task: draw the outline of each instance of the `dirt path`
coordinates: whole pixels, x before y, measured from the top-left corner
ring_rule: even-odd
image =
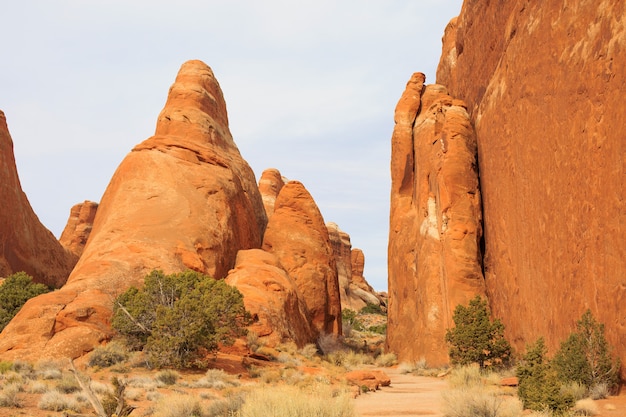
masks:
[[[441,391],[446,388],[446,381],[438,378],[417,376],[409,374],[402,374],[396,369],[385,368],[381,370],[391,377],[391,386],[382,388],[377,391],[360,395],[355,401],[357,413],[361,417],[372,417],[376,416],[393,417],[422,416],[432,416],[441,417]]]

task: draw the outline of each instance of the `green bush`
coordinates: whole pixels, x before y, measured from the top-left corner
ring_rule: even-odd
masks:
[[[558,378],[557,373],[552,367],[546,356],[547,350],[543,338],[540,338],[532,345],[527,348],[527,352],[517,370],[517,376],[519,380],[518,391],[518,396],[522,401],[525,408],[540,411],[548,409],[557,414],[562,414],[574,405],[574,399],[571,394],[561,389],[561,383]]]
[[[193,271],[167,275],[160,271],[154,271],[146,277],[143,289],[131,288],[119,296],[114,305],[112,325],[136,349],[142,348],[148,355],[152,364],[158,367],[170,366],[186,368],[199,365],[207,353],[217,351],[218,343],[232,344],[234,337],[245,334],[244,326],[248,323],[249,315],[245,310],[241,293],[221,280],[217,280]]]
[[[353,310],[349,309],[342,309],[342,322],[347,324],[352,330],[363,331],[364,327],[361,321],[357,317],[357,312]]]
[[[387,324],[382,324],[380,325],[374,325],[369,327],[368,330],[370,332],[378,334],[382,334],[382,335],[386,334],[387,328]]]
[[[510,345],[504,337],[504,326],[498,319],[490,320],[486,301],[477,296],[470,301],[468,306],[458,305],[455,309],[453,317],[455,327],[447,330],[445,338],[450,346],[449,354],[453,365],[468,365],[475,362],[482,368],[505,365],[510,361],[511,349]]]
[[[576,382],[585,386],[588,390],[599,384],[606,384],[610,389],[614,389],[618,385],[620,362],[612,358],[608,343],[604,335],[604,325],[596,321],[590,310],[587,310],[576,324],[576,330],[562,343],[552,362],[561,380],[565,382]]]
[[[386,312],[383,311],[381,305],[379,304],[375,304],[369,303],[361,309],[359,313],[362,314],[371,314],[386,315]]]
[[[28,300],[36,296],[51,291],[48,287],[42,284],[32,282],[32,277],[24,272],[18,272],[7,277],[0,286],[0,332],[6,326]]]

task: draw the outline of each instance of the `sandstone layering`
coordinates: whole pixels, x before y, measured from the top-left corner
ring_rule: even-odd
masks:
[[[117,169],[99,205],[89,240],[78,263],[63,289],[31,299],[2,333],[0,339],[0,353],[3,358],[77,357],[111,336],[109,322],[113,298],[131,285],[139,285],[146,274],[153,269],[161,269],[168,274],[190,268],[222,279],[234,265],[238,250],[260,247],[266,220],[265,212],[253,172],[241,156],[229,132],[225,103],[219,85],[210,68],[200,61],[190,61],[182,65],[175,82],[170,89],[166,104],[158,119],[155,135],[135,147]]]
[[[431,367],[446,364],[448,359],[445,343],[445,330],[452,326],[452,313],[457,304],[465,304],[477,294],[484,294],[484,282],[481,266],[480,240],[482,235],[481,216],[481,202],[476,163],[476,139],[464,103],[449,96],[442,85],[424,85],[424,74],[416,73],[411,78],[396,108],[392,147],[391,171],[392,175],[389,250],[389,272],[388,349],[396,353],[399,360],[415,360],[424,358]]]
[[[78,258],[68,251],[64,249],[51,232],[42,225],[32,209],[28,200],[21,187],[16,167],[13,150],[13,143],[7,125],[5,114],[0,110],[0,200],[2,204],[0,211],[0,277],[5,277],[16,272],[24,271],[33,277],[34,281],[58,288],[65,283]]]

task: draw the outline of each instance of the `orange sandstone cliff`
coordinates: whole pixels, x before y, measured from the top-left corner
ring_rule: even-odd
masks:
[[[465,304],[477,294],[485,294],[480,243],[482,234],[481,215],[481,202],[476,161],[476,139],[464,103],[451,97],[442,85],[424,85],[425,75],[416,72],[411,78],[396,108],[392,147],[391,173],[392,178],[389,247],[389,296],[387,348],[397,354],[399,361],[425,359],[430,366],[438,366],[448,362],[444,331],[452,325],[452,314],[456,304]]]
[[[626,195],[626,133],[624,95],[626,88],[626,3],[616,0],[573,2],[563,0],[550,2],[464,2],[460,16],[447,27],[437,81],[447,86],[451,94],[466,101],[477,136],[481,187],[483,192],[485,243],[485,276],[490,304],[494,314],[502,319],[507,329],[507,335],[518,349],[542,335],[553,350],[572,330],[575,322],[588,307],[605,326],[607,339],[617,349],[623,364],[626,360]]]
[[[30,300],[0,335],[0,355],[4,358],[78,357],[112,335],[109,324],[113,298],[132,285],[140,285],[144,276],[154,268],[169,273],[191,269],[222,279],[234,265],[238,250],[260,247],[266,222],[265,212],[253,172],[241,156],[229,132],[225,103],[219,85],[210,68],[200,61],[190,61],[183,64],[170,90],[166,104],[158,119],[155,135],[136,146],[118,167],[98,207],[92,230],[79,262],[62,289]]]
[[[77,260],[76,256],[64,248],[49,230],[42,225],[30,205],[26,196],[22,190],[18,175],[14,157],[13,144],[7,125],[5,114],[0,110],[0,199],[1,203],[0,216],[0,277],[5,277],[16,272],[24,271],[33,277],[34,281],[53,287],[60,287],[65,283]]]

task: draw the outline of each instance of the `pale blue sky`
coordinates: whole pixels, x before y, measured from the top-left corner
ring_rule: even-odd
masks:
[[[288,178],[302,181],[316,201],[326,221],[336,223],[351,236],[353,247],[362,248],[366,256],[365,277],[378,290],[387,289],[387,252],[390,176],[390,144],[395,106],[412,72],[425,72],[429,83],[434,82],[444,28],[449,20],[460,12],[462,0],[222,1],[100,0],[7,1],[0,14],[1,63],[0,68],[0,109],[5,112],[14,143],[17,165],[23,188],[40,220],[58,237],[65,226],[71,205],[87,199],[98,202],[116,167],[134,145],[151,136],[168,91],[182,62],[197,58],[211,66],[223,90],[228,108],[231,132],[241,152],[258,177],[265,168],[276,167]]]

